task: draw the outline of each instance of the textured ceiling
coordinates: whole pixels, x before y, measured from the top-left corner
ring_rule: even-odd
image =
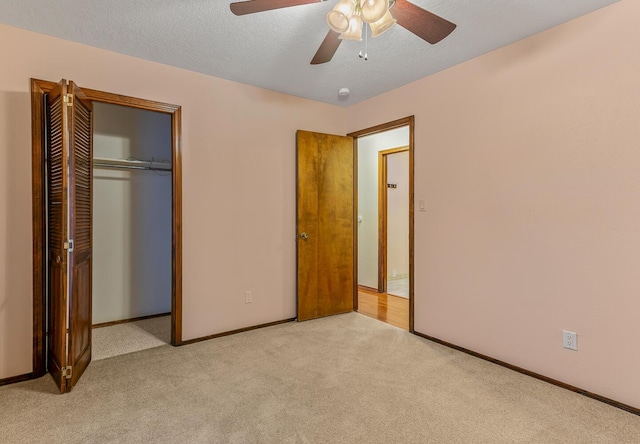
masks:
[[[368,62],[357,57],[365,42],[344,41],[330,63],[312,66],[309,62],[328,31],[324,17],[337,1],[333,0],[243,16],[234,16],[229,10],[229,0],[0,0],[0,22],[13,26],[186,69],[319,101],[345,106],[354,104],[613,3],[618,0],[410,0],[415,4],[459,25],[450,36],[433,46],[397,25],[379,38],[369,39]],[[348,87],[352,94],[346,98],[338,96],[338,89]]]

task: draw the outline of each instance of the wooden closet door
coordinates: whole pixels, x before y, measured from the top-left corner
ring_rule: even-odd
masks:
[[[47,136],[48,236],[49,288],[49,341],[48,368],[61,392],[69,392],[81,376],[91,359],[91,326],[92,180],[91,168],[92,154],[92,104],[74,83],[63,80],[47,96],[46,124]]]
[[[47,169],[48,205],[48,260],[49,282],[48,295],[49,299],[48,322],[48,369],[62,393],[66,391],[67,344],[68,296],[68,255],[67,251],[68,229],[68,148],[68,122],[66,108],[67,87],[66,80],[62,80],[52,91],[47,94],[46,103]]]
[[[70,255],[70,285],[68,363],[72,368],[71,378],[67,381],[67,391],[71,390],[82,374],[91,360],[92,290],[92,162],[93,155],[92,132],[92,104],[74,82],[70,82],[68,89],[73,98],[73,105],[69,107],[69,115],[70,205],[70,237],[73,241],[73,250]]]

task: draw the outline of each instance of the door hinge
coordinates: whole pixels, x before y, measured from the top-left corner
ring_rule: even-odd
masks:
[[[63,99],[64,103],[66,103],[69,107],[73,106],[74,98],[73,94],[69,93],[65,95]]]
[[[67,379],[71,379],[72,377],[72,366],[67,366],[69,367],[63,367],[62,370],[62,374],[63,378]]]
[[[63,248],[69,251],[67,252],[73,252],[74,250],[74,241],[73,239],[69,239],[68,241],[64,243]]]

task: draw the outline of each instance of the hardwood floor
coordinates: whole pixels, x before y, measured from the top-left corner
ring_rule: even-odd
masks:
[[[380,293],[359,287],[358,292],[358,312],[367,316],[372,317],[408,331],[409,325],[409,299],[384,293]]]

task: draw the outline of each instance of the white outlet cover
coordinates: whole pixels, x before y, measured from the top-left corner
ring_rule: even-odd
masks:
[[[564,348],[577,351],[577,333],[569,331],[563,330],[562,332],[562,336],[563,346]]]

